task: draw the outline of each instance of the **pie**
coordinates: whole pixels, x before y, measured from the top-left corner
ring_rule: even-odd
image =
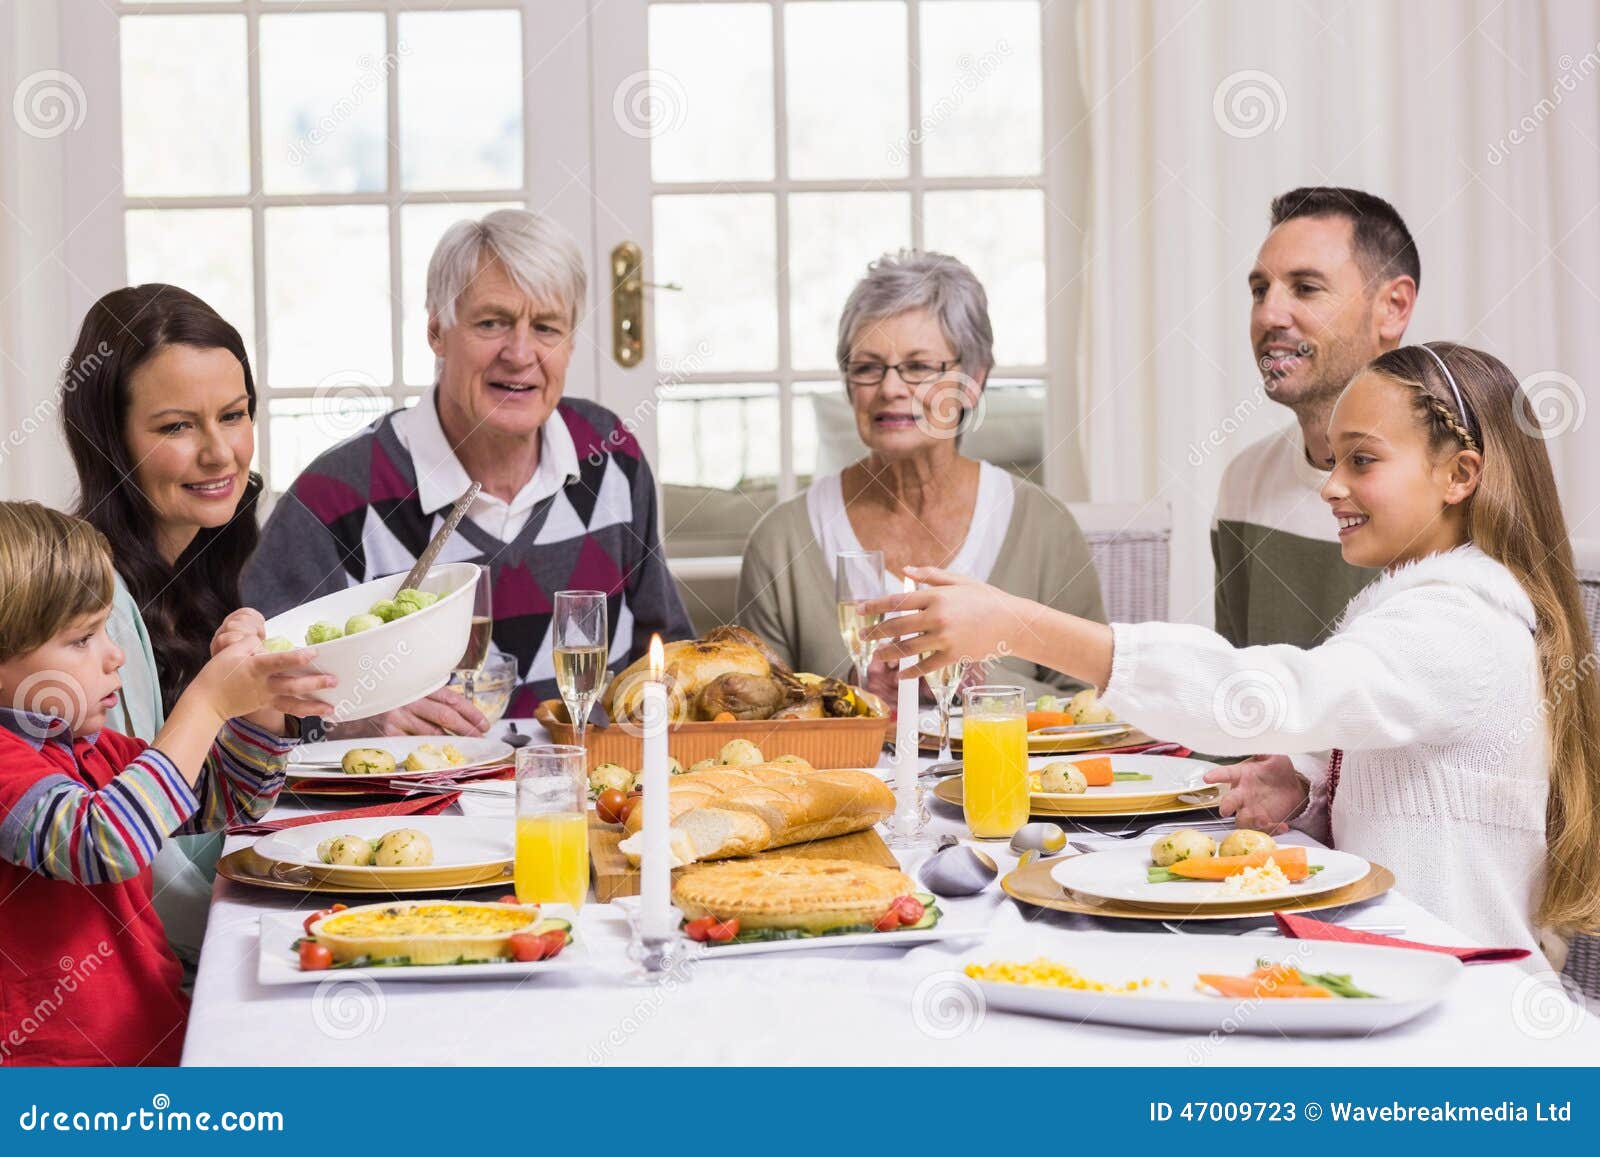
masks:
[[[870,925],[884,915],[896,898],[917,892],[914,883],[900,870],[848,860],[770,857],[720,862],[685,870],[674,883],[673,899],[688,921],[707,915],[722,920],[739,919],[741,929],[792,929],[817,934],[849,926]]]
[[[310,937],[330,949],[335,963],[367,958],[372,961],[428,965],[512,959],[508,939],[518,932],[542,932],[566,922],[541,920],[538,905],[459,901],[401,901],[352,907],[326,916],[310,925]]]

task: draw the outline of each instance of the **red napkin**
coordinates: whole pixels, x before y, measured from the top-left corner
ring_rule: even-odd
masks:
[[[1363,944],[1414,949],[1449,954],[1468,964],[1519,961],[1531,955],[1529,950],[1521,948],[1457,948],[1421,943],[1342,927],[1311,918],[1277,911],[1274,916],[1282,935],[1292,938]]]
[[[228,835],[262,835],[311,823],[354,819],[417,815],[436,815],[460,798],[460,792],[455,792],[335,812],[298,816],[272,822],[258,822],[235,825],[226,829]]]

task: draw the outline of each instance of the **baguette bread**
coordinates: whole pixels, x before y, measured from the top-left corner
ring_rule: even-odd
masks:
[[[762,764],[738,767],[724,767],[672,777],[669,787],[668,813],[673,827],[686,835],[697,860],[725,859],[865,830],[894,812],[894,795],[880,778],[864,771],[800,771],[791,764]],[[629,838],[641,830],[644,808],[635,808],[623,826]],[[630,838],[623,847],[627,848],[638,843]]]

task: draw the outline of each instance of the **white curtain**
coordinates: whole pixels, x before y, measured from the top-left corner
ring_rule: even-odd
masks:
[[[1079,47],[1091,135],[1085,315],[1080,348],[1081,443],[1092,501],[1169,501],[1174,515],[1172,618],[1209,624],[1212,605],[1208,531],[1221,470],[1236,451],[1292,417],[1261,396],[1248,339],[1247,273],[1266,231],[1271,197],[1301,184],[1362,187],[1395,203],[1417,239],[1423,269],[1419,302],[1406,340],[1458,339],[1497,354],[1516,371],[1560,433],[1548,442],[1575,538],[1600,539],[1600,397],[1583,397],[1600,358],[1600,4],[1585,0],[1513,4],[1480,0],[1286,4],[1273,0],[1084,0]]]

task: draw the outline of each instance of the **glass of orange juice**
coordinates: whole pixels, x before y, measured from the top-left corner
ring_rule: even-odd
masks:
[[[965,690],[962,729],[964,815],[973,837],[980,839],[1008,839],[1029,820],[1029,801],[1026,722],[1023,687],[982,685]]]
[[[528,746],[516,751],[516,824],[514,866],[515,893],[521,903],[582,905],[589,885],[586,752],[584,747],[562,745]]]

